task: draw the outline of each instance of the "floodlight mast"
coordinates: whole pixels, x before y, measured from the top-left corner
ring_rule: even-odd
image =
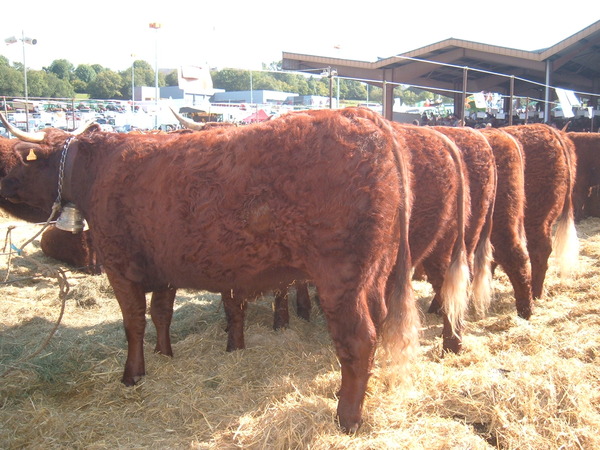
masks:
[[[24,86],[25,102],[26,124],[26,131],[29,132],[29,118],[28,95],[28,87],[27,76],[26,59],[25,44],[33,45],[37,45],[37,39],[24,36],[24,31],[22,30],[21,38],[17,38],[15,35],[5,39],[5,43],[8,45],[16,43],[21,40],[22,44],[23,69],[24,79]]]

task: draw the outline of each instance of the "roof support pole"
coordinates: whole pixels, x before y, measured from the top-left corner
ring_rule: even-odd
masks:
[[[382,111],[383,117],[389,120],[393,120],[394,86],[393,82],[390,87],[388,80],[388,69],[383,69],[382,74]],[[394,78],[394,74],[392,70],[391,77],[393,81]]]
[[[468,69],[465,65],[465,67],[463,67],[463,75],[462,98],[462,105],[461,122],[461,126],[465,126],[466,122],[466,107],[467,87]]]
[[[393,120],[393,98],[394,86],[389,86],[388,80],[384,80],[382,86],[383,91],[382,95],[383,107],[383,116],[389,120]]]
[[[544,113],[544,123],[548,123],[549,119],[550,107],[550,89],[551,75],[552,63],[550,60],[546,60],[545,81],[545,94],[544,100],[545,98]]]
[[[510,78],[510,88],[509,104],[508,108],[509,118],[509,126],[513,125],[513,115],[514,93],[514,86],[515,78],[513,74]]]

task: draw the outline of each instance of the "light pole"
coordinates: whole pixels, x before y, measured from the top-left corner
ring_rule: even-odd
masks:
[[[155,123],[155,128],[158,128],[158,102],[159,98],[158,77],[158,31],[161,27],[161,24],[157,22],[153,22],[149,24],[149,28],[156,30],[155,41],[155,100],[156,104]]]
[[[329,109],[333,109],[333,77],[338,75],[337,74],[337,70],[330,67],[328,67],[320,74],[323,76],[327,76],[329,79]]]
[[[131,54],[132,60],[132,74],[131,78],[132,84],[132,113],[136,112],[135,111],[135,80],[134,76],[135,62],[135,54]]]
[[[26,124],[26,131],[29,132],[29,125],[28,102],[28,88],[27,77],[25,44],[36,45],[38,40],[32,38],[26,37],[22,29],[22,34],[21,38],[17,38],[14,36],[4,39],[7,45],[16,43],[20,40],[22,43],[23,69],[24,75],[24,84],[25,102]]]

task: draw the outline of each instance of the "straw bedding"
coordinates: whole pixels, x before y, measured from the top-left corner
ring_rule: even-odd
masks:
[[[38,347],[51,330],[60,310],[56,280],[37,274],[36,264],[14,255],[10,262],[9,283],[1,285],[0,323],[0,387],[0,448],[171,448],[192,449],[255,448],[372,449],[395,448],[427,449],[470,448],[588,449],[600,447],[600,307],[598,301],[600,281],[600,218],[590,218],[577,225],[582,248],[577,277],[562,283],[552,262],[546,284],[547,298],[538,302],[530,322],[516,316],[512,290],[506,276],[498,270],[494,281],[495,297],[487,318],[470,318],[466,328],[463,354],[441,357],[441,319],[424,313],[421,345],[417,359],[398,385],[389,385],[390,374],[378,366],[369,384],[362,427],[354,437],[340,433],[334,421],[340,371],[319,307],[313,306],[311,324],[291,316],[290,329],[273,332],[271,302],[268,296],[250,305],[246,330],[247,350],[225,353],[224,315],[219,295],[204,292],[178,291],[172,329],[174,359],[153,354],[155,333],[148,318],[146,353],[147,375],[137,387],[126,388],[119,382],[127,350],[119,308],[105,277],[67,273],[70,286],[64,317],[49,345],[35,359],[19,362]],[[414,282],[421,309],[425,311],[433,293],[426,282]],[[36,231],[34,227],[20,222],[11,237],[17,246]],[[26,249],[28,257],[46,264],[57,264],[42,255],[36,241]],[[8,256],[0,258],[0,277],[7,274]],[[0,227],[11,220],[0,218]]]

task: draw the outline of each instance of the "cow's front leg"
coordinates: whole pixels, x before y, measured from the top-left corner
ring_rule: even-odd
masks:
[[[143,344],[146,320],[145,319],[146,302],[144,290],[140,284],[126,279],[119,274],[106,269],[107,275],[121,309],[128,346],[128,352],[122,382],[127,386],[132,386],[138,382],[145,374],[145,366],[143,348]]]

